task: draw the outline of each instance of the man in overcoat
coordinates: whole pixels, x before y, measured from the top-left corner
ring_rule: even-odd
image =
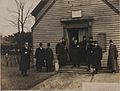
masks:
[[[94,46],[93,55],[93,59],[92,68],[95,68],[95,71],[94,71],[97,75],[98,71],[99,70],[101,69],[101,65],[102,55],[102,48],[98,45],[98,41],[94,41]]]
[[[30,67],[30,55],[31,51],[28,45],[28,42],[25,42],[24,48],[23,46],[20,51],[21,56],[20,65],[19,63],[19,68],[21,72],[21,73],[23,76],[27,76],[27,71]]]
[[[93,37],[90,37],[88,42],[87,43],[87,59],[88,67],[88,71],[92,70],[91,69],[92,64],[93,60],[93,54],[94,46]]]
[[[79,54],[80,56],[79,52],[79,48],[78,39],[77,41],[75,38],[74,43],[71,48],[72,49],[71,54],[71,59],[73,62],[73,67],[79,67],[80,66],[79,61]]]
[[[44,63],[45,59],[45,49],[43,47],[42,41],[41,43],[40,41],[39,48],[37,48],[35,53],[36,63],[36,70],[40,72],[42,71],[42,67],[45,66],[45,61]]]
[[[87,43],[86,36],[83,36],[83,39],[80,43],[80,63],[87,63]]]
[[[69,47],[69,55],[70,61],[72,64],[73,67],[74,65],[73,54],[74,46],[73,48],[74,45],[75,37],[72,37],[71,43]]]
[[[116,46],[113,42],[113,40],[110,40],[109,43],[110,43],[108,57],[108,61],[107,65],[108,69],[112,72],[119,72],[119,67],[117,59],[118,57],[118,51]]]
[[[56,46],[56,52],[57,58],[59,61],[59,67],[61,67],[65,65],[66,65],[66,53],[65,55],[66,51],[64,44],[63,45],[62,40],[59,40],[59,41]]]
[[[52,49],[50,47],[50,42],[49,44],[48,42],[47,47],[45,51],[45,58],[46,62],[47,72],[49,72],[53,71],[53,63],[54,57]]]

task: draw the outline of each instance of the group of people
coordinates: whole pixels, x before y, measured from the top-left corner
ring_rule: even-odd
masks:
[[[79,67],[81,63],[85,62],[86,64],[87,62],[88,67],[88,71],[90,71],[92,67],[94,70],[96,74],[101,67],[102,53],[102,48],[98,45],[98,41],[93,41],[93,37],[90,37],[88,41],[86,38],[86,36],[83,36],[83,42],[82,40],[79,44],[76,39],[75,41],[74,39],[73,45],[71,45],[70,50],[72,51],[70,51],[71,53],[71,57],[73,58],[71,58],[74,63],[74,59],[75,61],[74,66],[78,65],[77,66]],[[72,55],[73,55],[75,56],[72,57]],[[75,47],[76,51],[74,49]]]
[[[93,41],[93,37],[90,37],[89,41],[88,39],[87,41],[86,36],[83,36],[83,42],[82,40],[79,44],[78,40],[73,37],[70,45],[69,48],[66,48],[65,42],[66,43],[64,39],[60,40],[58,44],[56,46],[56,53],[58,57],[60,67],[66,65],[67,62],[68,64],[68,60],[71,61],[71,62],[74,68],[75,67],[81,67],[79,66],[83,63],[86,63],[88,65],[88,69],[90,72],[91,68],[94,68],[95,72],[97,73],[100,68],[101,68],[102,52],[102,48],[99,46],[97,41]]]
[[[60,67],[61,67],[71,62],[74,68],[75,67],[79,67],[83,64],[86,63],[87,66],[88,64],[88,71],[93,72],[97,74],[98,72],[101,68],[101,61],[103,57],[103,53],[102,49],[99,45],[98,41],[93,41],[93,37],[89,37],[89,40],[87,40],[86,36],[83,36],[83,39],[79,44],[78,40],[73,37],[70,45],[68,49],[66,46],[66,42],[64,38],[62,38],[56,46],[56,50],[57,58],[58,58]],[[110,71],[111,72],[117,72],[119,71],[119,67],[117,59],[118,57],[118,53],[116,45],[114,44],[112,40],[110,40],[109,43],[110,43],[108,57],[107,67]]]
[[[47,72],[50,72],[54,70],[53,65],[53,63],[54,57],[52,49],[50,47],[50,43],[47,43],[47,47],[45,50],[43,47],[43,43],[41,42],[40,41],[39,46],[36,50],[35,52],[36,64],[36,71],[41,72],[42,71],[42,67],[46,66],[47,70]],[[22,75],[24,76],[28,76],[27,73],[27,71],[30,67],[30,62],[31,48],[30,50],[29,45],[27,41],[22,49],[21,47],[21,53],[20,51],[21,55],[21,59],[20,64],[19,70],[20,69]]]
[[[42,67],[45,66],[46,66],[48,72],[54,71],[53,70],[53,63],[54,57],[52,49],[50,47],[50,43],[47,44],[47,48],[45,50],[43,47],[42,41],[39,45],[39,48],[37,48],[35,53],[36,63],[36,70],[40,72],[42,71]]]
[[[89,40],[86,39],[86,36],[83,36],[83,40],[79,43],[77,39],[73,38],[72,37],[72,41],[68,49],[67,45],[66,47],[66,42],[64,38],[60,39],[56,46],[56,53],[59,64],[59,68],[60,67],[67,65],[65,64],[72,63],[73,67],[80,67],[82,63],[87,63],[88,67],[88,71],[91,71],[92,68],[93,72],[98,73],[99,69],[101,69],[102,52],[102,48],[99,46],[98,41],[93,41],[93,37],[89,37]],[[53,62],[54,58],[53,51],[50,47],[50,43],[47,43],[47,49],[43,48],[43,44],[44,43],[40,42],[38,47],[35,52],[36,64],[36,71],[37,71],[41,72],[44,65],[47,68],[47,72],[50,72],[54,70]],[[109,41],[110,43],[108,57],[108,62],[107,66],[111,71],[112,72],[118,72],[119,70],[119,68],[117,60],[118,56],[118,52],[115,44],[114,44],[112,40]],[[25,43],[25,45],[21,50],[21,54],[20,69],[23,76],[27,76],[27,71],[30,67],[30,57],[31,51],[28,43]]]

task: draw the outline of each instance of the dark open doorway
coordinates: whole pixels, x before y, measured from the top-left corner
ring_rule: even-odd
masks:
[[[68,45],[70,46],[72,42],[72,38],[74,37],[77,41],[78,39],[78,43],[79,43],[83,40],[83,36],[86,36],[86,39],[88,39],[90,34],[89,33],[88,28],[70,28],[72,29],[67,29],[68,37],[67,41],[68,40],[69,41]]]
[[[69,45],[73,44],[72,43],[72,38],[75,37],[73,38],[79,41],[79,30],[77,29],[68,29],[69,42]]]

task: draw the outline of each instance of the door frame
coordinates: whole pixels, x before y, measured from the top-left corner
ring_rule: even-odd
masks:
[[[68,30],[71,29],[75,29],[80,28],[78,29],[84,28],[88,28],[88,36],[92,36],[92,26],[94,18],[95,17],[90,16],[86,16],[86,17],[77,18],[73,19],[61,19],[61,23],[63,27],[63,35],[66,40],[66,45],[69,49],[69,43],[70,43],[69,39]]]

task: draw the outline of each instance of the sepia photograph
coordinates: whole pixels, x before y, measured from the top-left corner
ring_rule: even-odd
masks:
[[[0,0],[0,54],[0,90],[3,91],[27,90],[32,91],[120,91],[120,4],[120,0]]]

